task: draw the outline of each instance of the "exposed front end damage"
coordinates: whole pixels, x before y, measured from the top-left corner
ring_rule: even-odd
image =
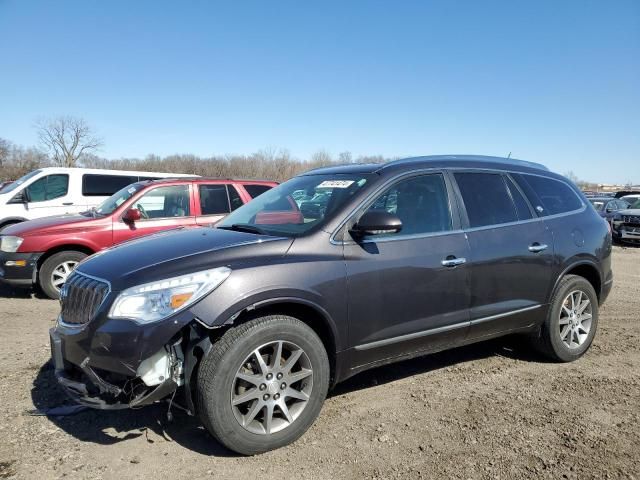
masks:
[[[78,366],[64,360],[62,352],[62,338],[53,328],[50,332],[52,355],[57,381],[75,402],[95,409],[113,409],[136,408],[151,404],[172,394],[184,383],[184,357],[181,338],[175,342],[162,348],[140,363],[135,374],[131,376],[95,368],[91,364],[91,357],[87,356]]]

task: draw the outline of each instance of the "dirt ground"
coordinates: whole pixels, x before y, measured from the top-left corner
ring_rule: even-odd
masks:
[[[602,309],[599,330],[593,346],[586,356],[571,365],[546,363],[514,339],[479,344],[366,372],[335,388],[315,425],[295,445],[255,457],[238,457],[217,444],[195,419],[175,410],[173,422],[166,421],[166,403],[134,411],[107,412],[87,411],[64,417],[33,416],[30,412],[67,403],[52,377],[47,331],[58,312],[58,303],[0,289],[0,478],[90,478],[94,479],[155,478],[298,478],[321,479],[362,478],[503,478],[640,478],[640,249],[614,248],[615,287],[609,299]]]

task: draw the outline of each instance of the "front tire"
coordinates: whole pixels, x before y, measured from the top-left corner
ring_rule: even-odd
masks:
[[[228,448],[243,455],[252,455],[275,449],[292,443],[305,433],[318,416],[328,391],[330,370],[326,351],[321,340],[313,330],[298,319],[281,315],[272,315],[255,319],[228,330],[213,346],[210,352],[203,358],[198,371],[196,394],[198,411],[203,424],[216,439]]]
[[[535,340],[535,345],[540,352],[552,360],[562,362],[570,362],[578,359],[588,350],[595,336],[598,323],[599,312],[597,295],[591,283],[581,276],[567,275],[560,282],[553,296],[546,319],[540,330],[540,335]]]
[[[38,283],[41,289],[46,296],[52,299],[58,299],[61,287],[70,273],[77,265],[81,261],[88,256],[86,253],[69,250],[56,253],[45,260],[42,265],[38,277]]]

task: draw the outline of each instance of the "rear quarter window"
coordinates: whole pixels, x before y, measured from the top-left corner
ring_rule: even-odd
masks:
[[[254,184],[245,184],[243,185],[248,194],[253,198],[255,198],[263,193],[264,193],[272,188],[271,186]]]
[[[583,205],[582,201],[574,190],[566,183],[562,181],[535,175],[520,174],[515,176],[516,180],[527,194],[531,202],[542,216],[561,214],[581,209]]]
[[[110,196],[117,192],[127,185],[137,182],[139,177],[135,176],[113,175],[94,174],[84,174],[82,180],[82,196]]]

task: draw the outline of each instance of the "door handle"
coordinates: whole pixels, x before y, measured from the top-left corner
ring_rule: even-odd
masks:
[[[450,256],[445,259],[441,261],[441,264],[446,267],[454,267],[466,263],[466,258],[461,257],[457,258],[452,256]]]
[[[73,205],[73,202],[63,202],[64,207],[65,206],[69,206]]]
[[[544,244],[540,244],[536,242],[527,247],[530,252],[537,253],[541,252],[547,249],[549,245]]]

